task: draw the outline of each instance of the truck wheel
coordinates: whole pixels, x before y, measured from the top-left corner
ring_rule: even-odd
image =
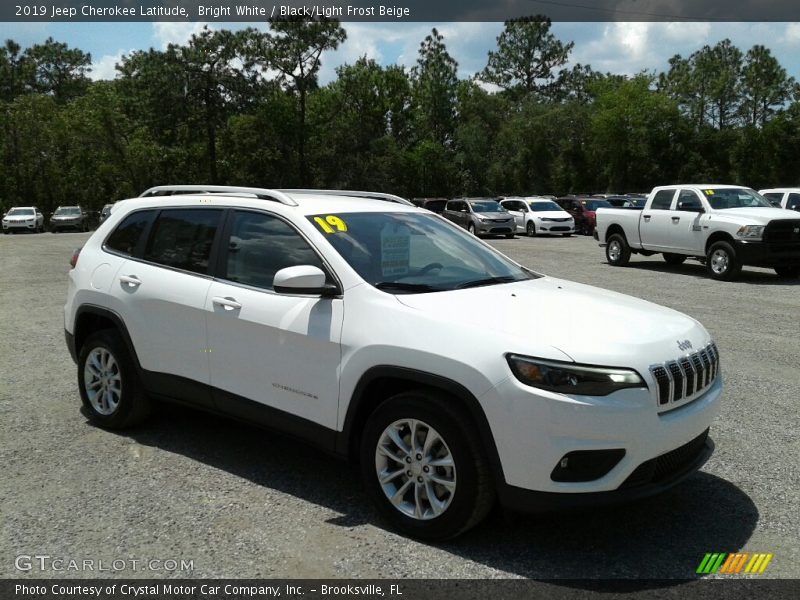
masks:
[[[663,257],[666,263],[670,265],[679,265],[685,262],[687,257],[683,255],[670,253],[664,253]]]
[[[606,257],[609,264],[613,266],[624,266],[628,264],[631,254],[631,250],[624,236],[620,234],[612,234],[608,239],[606,247]]]
[[[526,233],[528,237],[534,237],[536,236],[536,232],[535,225],[532,221],[529,221],[526,226]]]
[[[775,272],[779,278],[797,278],[800,273],[800,267],[775,267]]]
[[[731,281],[735,279],[741,271],[742,265],[738,258],[732,245],[726,241],[718,241],[711,245],[708,251],[706,263],[707,269],[712,278],[724,281]]]
[[[361,471],[366,489],[384,519],[401,533],[427,540],[442,540],[454,537],[474,526],[484,518],[494,502],[494,492],[488,463],[479,440],[480,436],[468,416],[449,398],[427,389],[417,389],[395,395],[381,404],[368,418],[361,441],[360,454]]]

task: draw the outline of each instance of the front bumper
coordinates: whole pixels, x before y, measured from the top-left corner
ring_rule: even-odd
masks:
[[[7,231],[26,230],[33,231],[37,229],[37,225],[35,221],[31,222],[3,222],[2,225],[3,230]]]
[[[744,265],[763,267],[796,266],[800,266],[800,242],[770,242],[737,240],[735,243],[737,255]]]
[[[509,221],[511,222],[505,223],[479,222],[475,225],[477,234],[484,235],[501,235],[514,233],[515,229],[515,225],[513,221]]]
[[[681,482],[700,469],[712,455],[715,446],[706,431],[683,447],[642,464],[640,468],[629,477],[630,485],[625,484],[616,490],[603,492],[594,492],[575,494],[534,491],[509,485],[499,486],[498,493],[500,503],[507,509],[523,512],[544,512],[560,510],[570,510],[611,505],[635,501],[661,493]],[[649,481],[637,482],[636,475],[642,466],[655,471]],[[675,463],[672,469],[662,468],[664,474],[657,474],[657,465],[668,463],[672,459]],[[680,461],[671,458],[685,448]]]
[[[544,234],[558,235],[571,234],[575,234],[575,228],[574,223],[564,222],[541,222],[537,227],[537,233]]]
[[[73,229],[80,230],[84,224],[79,221],[50,221],[50,230]]]
[[[691,464],[655,481],[642,476],[642,465],[673,452],[701,436],[708,429],[719,411],[722,383],[720,376],[698,397],[671,410],[660,411],[652,390],[626,389],[604,397],[565,396],[531,388],[510,377],[480,399],[495,440],[504,478],[501,484],[511,502],[523,492],[543,494],[540,498],[568,496],[557,505],[588,503],[604,498],[596,495],[610,493],[609,500],[657,492],[675,483],[703,464],[710,454],[694,456]],[[555,468],[568,453],[615,450],[624,449],[624,456],[604,475],[590,481],[554,481],[552,475]]]

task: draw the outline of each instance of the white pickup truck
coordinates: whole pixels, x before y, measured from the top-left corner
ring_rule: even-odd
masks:
[[[793,211],[773,207],[760,195],[749,188],[727,185],[687,185],[656,186],[649,195],[643,211],[609,208],[597,210],[595,238],[605,250],[608,263],[614,266],[626,266],[632,253],[646,255],[662,253],[667,263],[677,265],[689,258],[696,258],[705,263],[711,278],[730,281],[737,277],[743,265],[773,268],[779,277],[797,277],[800,273],[800,215]]]

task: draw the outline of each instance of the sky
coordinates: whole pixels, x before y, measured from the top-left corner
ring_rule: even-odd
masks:
[[[687,56],[706,44],[713,45],[727,37],[744,52],[757,43],[768,47],[791,76],[800,80],[800,23],[746,23],[662,22],[562,23],[553,23],[551,31],[559,40],[575,42],[568,66],[577,63],[588,64],[597,71],[631,75],[644,71],[667,71],[669,58],[676,54]],[[398,64],[411,67],[416,61],[419,44],[434,26],[443,34],[448,50],[458,63],[460,78],[469,78],[485,67],[488,51],[495,48],[497,35],[502,31],[502,23],[488,22],[401,23],[348,23],[343,24],[349,36],[337,51],[324,54],[319,80],[323,85],[335,77],[335,68],[365,55],[383,65]],[[13,39],[24,47],[44,41],[48,36],[91,54],[93,60],[92,79],[109,79],[115,76],[114,65],[126,54],[138,49],[163,49],[170,43],[185,43],[193,33],[203,28],[203,23],[190,22],[62,23],[57,22],[25,23],[1,22],[0,39]],[[214,23],[211,28],[256,26],[264,29],[265,24],[229,23]]]

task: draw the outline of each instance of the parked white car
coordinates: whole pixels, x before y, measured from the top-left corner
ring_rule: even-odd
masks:
[[[538,197],[509,197],[499,203],[514,217],[517,232],[526,234],[531,237],[541,234],[569,236],[575,232],[575,225],[573,217],[556,203],[549,199]]]
[[[37,207],[28,206],[30,207],[13,207],[2,217],[2,225],[3,233],[6,234],[18,231],[30,231],[34,233],[44,232],[44,217]]]
[[[661,492],[701,467],[713,451],[707,431],[719,409],[722,387],[718,352],[708,332],[693,318],[639,299],[546,276],[515,263],[463,229],[424,209],[341,193],[238,191],[122,200],[71,261],[64,317],[67,346],[78,366],[78,387],[88,417],[101,427],[124,428],[145,419],[152,397],[173,400],[283,431],[360,464],[366,489],[388,522],[406,534],[430,540],[453,537],[481,521],[497,498],[505,506],[527,511],[625,501]],[[492,313],[490,328],[476,316]],[[570,314],[567,326],[553,314]]]
[[[667,264],[678,265],[690,257],[704,261],[711,277],[721,280],[734,280],[745,265],[773,268],[779,277],[794,278],[800,275],[800,215],[793,211],[773,207],[760,195],[751,189],[738,186],[710,184],[696,185],[686,184],[656,187],[650,194],[642,211],[614,208],[604,208],[597,211],[595,237],[606,250],[606,258],[612,266],[626,266],[632,253],[647,255],[662,253]]]
[[[777,207],[795,211],[800,211],[800,188],[771,188],[758,191],[763,196],[772,204]]]

